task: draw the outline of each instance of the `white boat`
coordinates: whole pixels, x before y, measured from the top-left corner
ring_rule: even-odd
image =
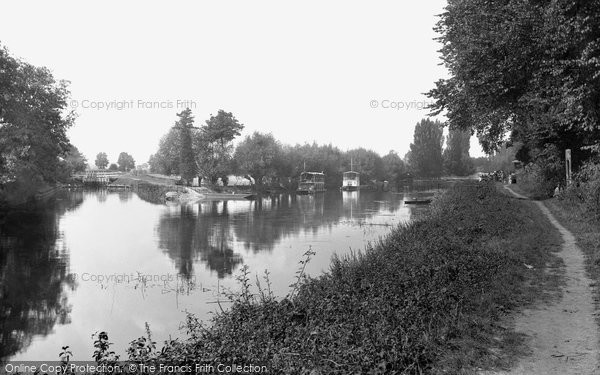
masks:
[[[349,191],[358,190],[360,185],[360,175],[359,173],[352,170],[352,165],[353,163],[351,158],[351,170],[343,173],[343,180],[341,189],[347,191]]]

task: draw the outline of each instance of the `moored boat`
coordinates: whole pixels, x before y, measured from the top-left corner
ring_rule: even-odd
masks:
[[[324,173],[318,172],[302,172],[300,175],[300,179],[297,191],[298,194],[312,194],[326,191],[325,186],[325,177]]]

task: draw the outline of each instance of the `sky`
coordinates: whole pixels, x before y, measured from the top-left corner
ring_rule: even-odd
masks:
[[[435,81],[448,75],[439,58],[440,45],[432,28],[447,1],[437,0],[417,2],[383,1],[241,1],[129,1],[125,2],[37,1],[3,2],[0,41],[14,55],[32,64],[49,68],[56,78],[70,81],[71,99],[69,105],[79,114],[75,124],[69,131],[70,140],[93,163],[98,152],[107,152],[110,162],[116,162],[119,152],[132,154],[138,164],[144,163],[157,150],[160,139],[176,121],[176,114],[187,107],[191,109],[199,126],[220,109],[230,112],[245,126],[241,138],[256,131],[272,134],[285,144],[309,143],[332,144],[344,150],[360,147],[374,150],[383,155],[392,150],[403,156],[409,149],[416,123],[429,113],[424,107],[431,101],[422,94],[432,89]],[[481,149],[473,137],[471,144],[471,156],[482,156]]]

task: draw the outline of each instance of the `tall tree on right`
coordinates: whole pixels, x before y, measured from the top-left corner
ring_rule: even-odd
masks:
[[[433,121],[429,119],[424,119],[415,125],[414,135],[414,139],[410,146],[410,157],[409,164],[414,174],[420,177],[437,177],[441,176],[443,167],[442,156],[442,151],[443,135],[442,124],[438,121]]]
[[[444,169],[447,174],[458,176],[467,176],[474,173],[473,163],[472,162],[469,154],[471,133],[469,131],[465,131],[458,129],[450,129],[446,141],[446,147],[443,153],[443,159]]]

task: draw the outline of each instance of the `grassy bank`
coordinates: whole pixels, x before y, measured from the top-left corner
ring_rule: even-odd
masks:
[[[545,273],[545,266],[556,262],[551,252],[560,242],[560,238],[531,202],[515,200],[497,192],[493,185],[455,186],[436,201],[423,219],[397,229],[384,240],[360,253],[332,260],[329,272],[315,279],[304,279],[300,263],[299,277],[286,298],[275,298],[270,292],[268,279],[255,278],[246,271],[240,276],[241,292],[232,297],[232,307],[215,315],[210,322],[204,323],[189,315],[186,339],[169,341],[158,352],[149,340],[136,340],[128,352],[130,360],[165,361],[175,364],[194,362],[252,364],[266,365],[272,373],[298,374],[361,373],[397,374],[404,373],[470,373],[477,368],[497,368],[507,366],[520,349],[520,337],[512,332],[506,318],[509,313],[547,295],[557,279]]]

